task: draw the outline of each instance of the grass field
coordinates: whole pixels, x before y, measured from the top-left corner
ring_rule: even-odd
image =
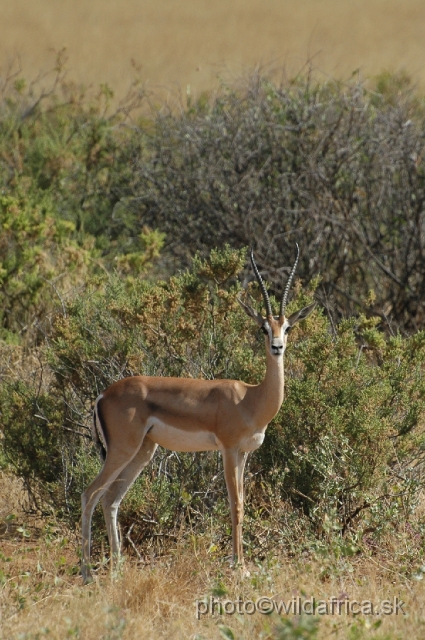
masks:
[[[297,557],[283,556],[277,548],[272,557],[248,564],[251,576],[245,577],[231,568],[222,551],[212,548],[209,532],[195,538],[184,533],[160,558],[154,554],[126,557],[118,575],[111,575],[108,565],[99,570],[93,585],[82,586],[77,551],[79,544],[78,532],[67,530],[50,518],[39,519],[26,515],[20,506],[25,498],[17,479],[0,472],[0,640],[30,640],[76,638],[87,640],[131,640],[185,638],[204,640],[219,638],[278,640],[283,638],[357,640],[368,637],[390,640],[408,637],[412,640],[423,638],[425,627],[424,602],[425,592],[421,569],[414,575],[397,559],[409,542],[402,532],[397,537],[397,550],[389,541],[380,548],[372,547],[359,556],[336,557],[331,554],[320,556],[305,550]],[[317,616],[308,615],[312,605],[302,605],[307,613],[280,618],[276,612],[268,615],[252,611],[252,604],[262,597],[289,605],[315,600],[324,602]],[[358,613],[358,609],[387,600],[393,603],[392,614]],[[342,604],[331,609],[331,600],[344,603],[347,598],[356,616]],[[232,611],[238,601],[243,603],[236,612]],[[219,614],[218,603],[227,608]]]
[[[217,0],[213,3],[203,0],[187,0],[180,2],[145,0],[90,0],[32,0],[0,0],[0,67],[4,69],[15,56],[20,56],[25,76],[31,77],[52,66],[53,51],[68,47],[70,77],[78,82],[97,85],[106,81],[121,95],[134,75],[131,60],[139,67],[142,79],[152,87],[186,91],[189,84],[194,97],[202,90],[216,87],[218,77],[228,79],[256,65],[264,65],[284,69],[291,75],[301,70],[309,59],[317,70],[325,75],[347,77],[359,67],[363,75],[373,75],[385,70],[396,71],[405,70],[417,81],[425,81],[425,6],[422,0],[290,0]]]

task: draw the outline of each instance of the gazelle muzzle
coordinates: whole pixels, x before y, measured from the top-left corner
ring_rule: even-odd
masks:
[[[282,339],[280,338],[272,338],[271,345],[271,350],[272,354],[277,356],[279,355],[283,355],[284,351],[284,344]]]

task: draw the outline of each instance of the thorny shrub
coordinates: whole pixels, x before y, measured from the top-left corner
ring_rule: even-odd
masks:
[[[157,270],[163,278],[190,264],[196,250],[205,259],[213,248],[228,243],[236,249],[254,244],[259,265],[277,295],[283,283],[281,264],[291,264],[295,240],[304,247],[298,272],[306,284],[318,272],[323,278],[316,295],[340,319],[360,312],[381,317],[394,331],[422,329],[425,274],[424,245],[424,185],[425,137],[423,100],[405,75],[382,74],[371,89],[354,79],[349,82],[318,82],[308,75],[276,85],[264,75],[254,74],[188,106],[159,104],[137,82],[119,103],[106,85],[93,95],[66,80],[64,53],[60,52],[54,73],[27,84],[18,71],[0,74],[0,186],[4,195],[30,194],[32,204],[49,199],[56,218],[73,223],[72,237],[82,245],[90,239],[108,271],[118,265],[133,273],[141,265],[138,256],[145,249],[143,231],[146,225],[156,233],[156,250],[167,235]]]
[[[189,264],[195,249],[205,258],[212,248],[228,242],[235,248],[254,244],[258,261],[276,293],[282,291],[282,264],[290,264],[296,240],[303,248],[298,274],[307,282],[318,272],[323,278],[316,295],[340,318],[363,312],[393,322],[395,327],[414,329],[424,327],[423,301],[425,293],[424,227],[425,221],[425,134],[423,102],[412,90],[405,78],[381,76],[374,91],[357,82],[343,83],[332,81],[318,83],[306,76],[278,86],[262,76],[253,76],[244,84],[227,87],[213,99],[200,101],[181,114],[162,109],[155,118],[155,128],[147,143],[147,155],[136,166],[132,198],[127,194],[121,205],[140,219],[140,223],[156,227],[167,234],[164,256],[173,265]],[[372,305],[366,303],[372,291]]]
[[[31,346],[41,340],[46,317],[58,301],[65,302],[87,278],[105,269],[117,271],[127,276],[139,276],[151,267],[163,244],[163,234],[142,224],[136,227],[132,215],[125,216],[122,206],[113,213],[115,204],[123,197],[128,182],[132,180],[134,162],[143,156],[143,134],[129,135],[129,115],[140,103],[143,93],[136,85],[117,108],[109,109],[113,92],[103,85],[97,95],[90,95],[82,89],[65,80],[64,53],[60,51],[54,71],[29,84],[12,68],[3,75],[0,69],[0,294],[0,339]]]
[[[319,310],[292,330],[286,354],[286,395],[281,411],[269,427],[263,446],[252,455],[247,472],[247,545],[251,546],[250,532],[256,536],[255,522],[266,522],[272,509],[280,513],[280,526],[273,534],[273,543],[290,544],[293,537],[289,504],[307,532],[325,540],[348,532],[356,538],[365,530],[379,532],[411,518],[423,483],[425,384],[423,374],[425,362],[425,332],[406,338],[399,335],[385,337],[378,327],[379,319],[362,316],[335,325]],[[46,363],[32,383],[9,380],[2,385],[2,423],[5,453],[10,463],[31,484],[41,486],[57,508],[72,520],[79,520],[79,496],[99,465],[88,435],[94,398],[112,381],[135,374],[241,379],[251,383],[259,382],[265,370],[264,337],[237,304],[237,297],[244,294],[240,280],[245,262],[245,250],[213,251],[209,259],[195,258],[190,269],[157,284],[112,277],[93,287],[68,304],[65,313],[58,314],[45,353]],[[217,453],[171,453],[161,448],[126,500],[120,513],[125,532],[132,526],[132,539],[138,542],[153,535],[169,535],[187,525],[199,532],[209,527],[208,518],[213,512],[222,532],[229,522],[220,457]],[[317,281],[304,290],[298,281],[288,313],[311,301]],[[255,282],[247,286],[261,310],[261,295]]]

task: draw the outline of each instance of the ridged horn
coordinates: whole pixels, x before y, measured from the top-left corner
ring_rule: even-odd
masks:
[[[291,271],[281,300],[280,311],[280,317],[284,316],[289,292],[296,269],[298,264],[300,250],[299,252],[299,246],[297,242],[296,244],[297,250],[297,254],[296,259]]]
[[[255,262],[253,253],[253,249],[251,247],[250,257],[253,270],[261,290],[263,297],[266,309],[266,316],[268,317],[273,315],[270,300],[264,283]]]

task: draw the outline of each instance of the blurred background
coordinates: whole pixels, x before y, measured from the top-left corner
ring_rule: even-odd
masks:
[[[425,9],[423,0],[214,0],[186,0],[179,2],[146,0],[0,0],[0,65],[2,69],[19,58],[24,77],[29,78],[51,68],[54,52],[66,47],[70,79],[87,85],[108,83],[119,96],[127,89],[136,67],[141,78],[152,88],[187,91],[188,84],[195,99],[203,90],[214,88],[222,78],[227,81],[258,65],[275,68],[291,77],[310,63],[318,73],[347,80],[358,69],[364,78],[386,71],[392,72],[407,71],[414,82],[424,83],[425,75]]]

